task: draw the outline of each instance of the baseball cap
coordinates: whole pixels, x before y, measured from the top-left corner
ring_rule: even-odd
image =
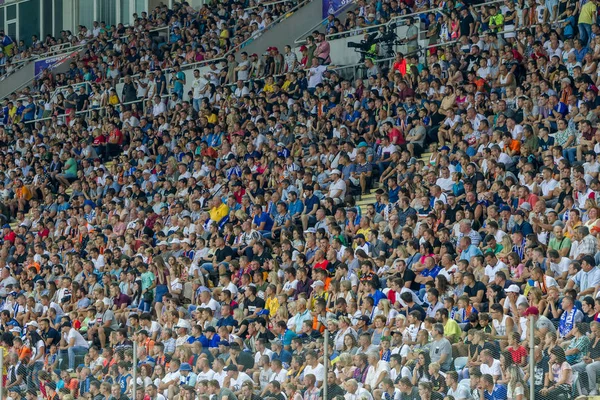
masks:
[[[518,207],[520,208],[527,211],[531,211],[532,209],[532,207],[530,203],[528,202],[524,202]]]
[[[317,288],[315,287],[320,286],[324,287],[325,286],[323,282],[324,281],[318,280],[314,282],[313,283],[311,286],[313,288]]]
[[[514,285],[510,285],[505,291],[507,293],[520,293],[520,288],[518,286],[513,284]]]
[[[531,306],[526,309],[523,315],[525,316],[534,315],[539,315],[539,310],[537,307],[533,306]]]

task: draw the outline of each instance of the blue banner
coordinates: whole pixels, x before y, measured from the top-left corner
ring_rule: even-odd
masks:
[[[329,14],[337,15],[345,5],[350,3],[354,0],[323,0],[322,13],[323,19],[327,18]]]
[[[68,59],[72,56],[78,52],[74,52],[72,53],[66,53],[51,57],[40,60],[36,60],[34,66],[34,74],[36,79],[41,76],[44,71],[48,69],[52,70],[62,64]]]

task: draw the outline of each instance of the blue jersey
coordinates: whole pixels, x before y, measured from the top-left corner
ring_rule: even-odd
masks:
[[[131,378],[131,374],[127,374],[118,377],[118,383],[121,389],[121,394],[124,394],[127,389],[127,380],[130,376]]]

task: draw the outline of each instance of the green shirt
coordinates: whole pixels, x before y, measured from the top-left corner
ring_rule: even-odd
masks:
[[[68,174],[76,175],[77,173],[77,163],[75,159],[73,158],[69,158],[66,163],[65,166],[66,168],[65,173]]]
[[[568,237],[564,236],[561,240],[557,240],[557,238],[553,237],[555,238],[550,239],[548,246],[551,249],[558,251],[565,248],[570,248],[571,246],[571,241]]]
[[[142,290],[146,290],[150,287],[151,287],[155,279],[155,275],[151,272],[147,271],[141,275],[142,286]]]

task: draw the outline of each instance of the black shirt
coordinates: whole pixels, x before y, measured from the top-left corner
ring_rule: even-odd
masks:
[[[434,112],[436,113],[432,113],[430,117],[431,117],[432,126],[437,126],[441,124],[446,118],[446,116],[438,112]]]
[[[219,263],[223,261],[228,257],[233,257],[234,255],[233,251],[232,250],[229,246],[226,246],[222,249],[217,249],[215,252],[216,259]]]
[[[250,369],[254,368],[254,358],[250,353],[243,351],[241,351],[237,357],[237,363],[243,366],[243,370]]]
[[[275,338],[275,336],[273,332],[267,329],[264,333],[259,332],[257,335],[257,339],[264,339],[268,341],[274,340]]]
[[[468,13],[468,14],[465,18],[461,18],[460,21],[460,35],[469,37],[471,33],[470,32],[470,24],[474,24],[474,20],[470,13]]]
[[[48,338],[52,338],[52,342],[50,344],[58,345],[60,342],[61,338],[61,334],[55,329],[50,327],[47,332],[42,332],[42,335],[41,335],[44,340],[46,344],[47,348],[49,348],[49,346],[46,341]]]
[[[402,275],[403,276],[401,276],[405,283],[407,282],[411,282],[410,289],[415,292],[418,292],[420,288],[420,283],[415,282],[416,276],[415,272],[409,269],[406,269]]]
[[[79,111],[83,110],[85,103],[88,98],[88,95],[84,93],[85,94],[79,94],[77,98],[77,102],[76,107],[77,111]]]
[[[589,357],[593,359],[595,359],[600,358],[600,339],[594,339],[594,340],[591,344],[590,349],[590,353]]]
[[[244,302],[244,306],[247,310],[248,308],[249,313],[253,313],[255,312],[257,308],[264,309],[265,305],[265,301],[257,296],[256,296],[254,300],[252,302],[248,297]]]
[[[478,291],[482,290],[485,294],[486,289],[485,285],[481,282],[477,281],[473,287],[472,289],[470,286],[466,285],[464,289],[464,293],[470,297],[474,297],[478,295]]]
[[[325,400],[331,400],[335,398],[337,396],[344,396],[346,393],[346,391],[336,384],[332,384],[328,388],[327,396]],[[323,399],[324,397],[323,391],[322,389],[319,395],[319,398]]]
[[[421,315],[420,321],[424,321],[425,317],[426,317],[426,313],[423,307],[418,304],[415,303],[413,306],[408,308],[408,314],[409,314],[413,311],[418,311]]]

